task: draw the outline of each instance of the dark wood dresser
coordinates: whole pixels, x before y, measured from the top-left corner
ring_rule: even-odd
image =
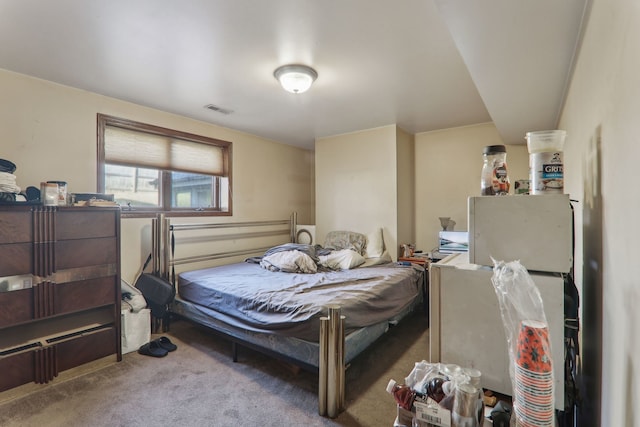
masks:
[[[118,361],[122,359],[120,329],[120,209],[111,207],[0,206],[0,373],[0,392],[28,383],[46,383],[54,379],[61,372],[89,362],[111,356]]]

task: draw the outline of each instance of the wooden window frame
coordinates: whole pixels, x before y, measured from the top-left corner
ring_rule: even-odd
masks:
[[[98,147],[97,158],[97,178],[98,192],[105,192],[105,127],[110,126],[177,139],[183,141],[212,145],[218,148],[222,149],[224,177],[228,178],[228,210],[224,211],[218,208],[171,208],[171,192],[170,177],[169,173],[173,170],[160,170],[161,184],[160,188],[161,206],[149,208],[132,208],[122,207],[122,216],[143,218],[148,217],[155,217],[158,213],[162,213],[169,217],[190,216],[232,216],[232,146],[231,142],[152,125],[112,116],[98,113],[97,118],[97,143]],[[214,196],[220,198],[220,192],[216,191]],[[216,205],[220,206],[220,199]],[[141,165],[140,167],[149,167]]]

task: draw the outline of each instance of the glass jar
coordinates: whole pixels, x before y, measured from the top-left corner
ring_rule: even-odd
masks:
[[[67,183],[64,181],[47,181],[48,184],[56,184],[58,189],[58,193],[56,198],[57,202],[57,205],[61,206],[65,206],[67,203]]]
[[[41,203],[46,206],[58,206],[58,185],[54,183],[42,182],[41,184],[40,197]]]
[[[484,147],[483,152],[483,165],[481,177],[481,195],[506,195],[509,193],[510,183],[507,170],[506,154],[506,147],[503,145],[493,145]]]

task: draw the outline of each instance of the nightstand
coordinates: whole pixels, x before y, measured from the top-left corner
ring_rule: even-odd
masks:
[[[398,260],[400,262],[409,262],[421,265],[426,268],[428,269],[429,263],[430,263],[430,259],[429,258],[421,257],[399,257]]]
[[[428,317],[429,311],[429,303],[428,299],[429,291],[429,265],[431,261],[430,258],[422,257],[399,257],[398,260],[400,262],[410,262],[421,266],[425,269],[423,279],[423,308],[426,316]]]

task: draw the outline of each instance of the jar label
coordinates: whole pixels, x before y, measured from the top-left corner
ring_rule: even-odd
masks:
[[[418,400],[414,401],[414,405],[416,412],[416,419],[428,424],[440,427],[451,427],[451,412],[445,408],[441,407],[435,400],[429,398],[426,403]]]
[[[494,191],[494,194],[499,195],[503,195],[508,194],[509,190],[509,182],[506,164],[502,163],[496,167],[493,172],[492,186]]]
[[[510,181],[508,175],[507,166],[506,162],[495,161],[491,164],[487,163],[483,166],[481,182],[481,195],[505,195],[509,193],[510,185]]]
[[[563,152],[555,151],[557,152],[550,152],[534,153],[530,154],[531,194],[553,193],[563,193]]]

